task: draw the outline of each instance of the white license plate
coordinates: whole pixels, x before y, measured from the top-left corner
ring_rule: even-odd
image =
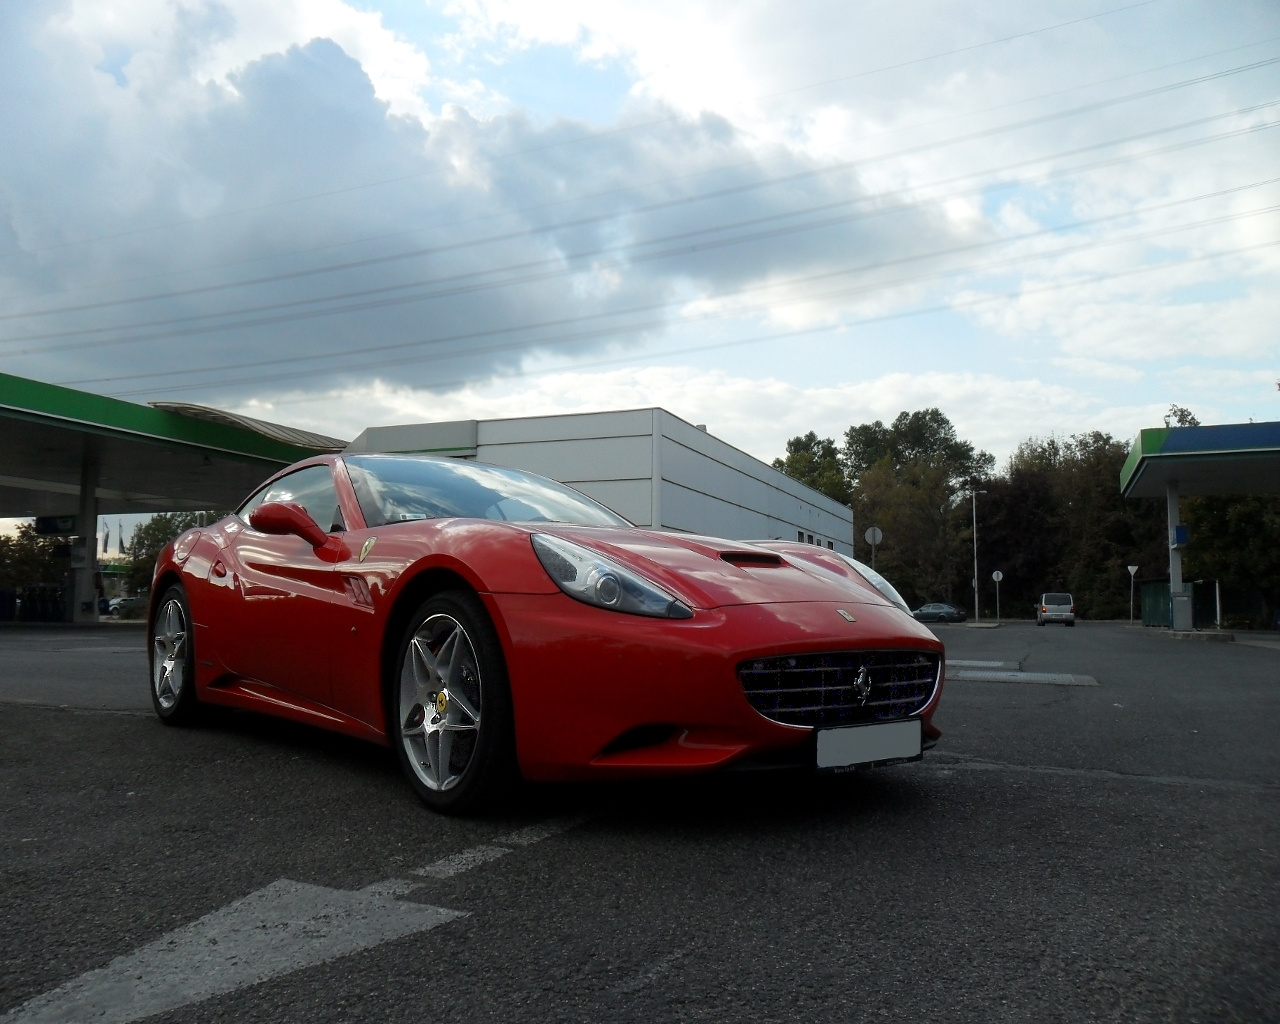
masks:
[[[819,730],[817,734],[817,765],[819,769],[844,767],[885,761],[920,757],[922,752],[921,719],[840,728]]]

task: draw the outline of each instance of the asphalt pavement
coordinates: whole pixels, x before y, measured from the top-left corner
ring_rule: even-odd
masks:
[[[923,762],[824,780],[749,774],[650,784],[528,787],[509,809],[477,819],[440,818],[417,802],[385,749],[248,714],[225,714],[196,729],[167,728],[149,713],[141,630],[4,630],[0,646],[0,1020],[343,1021],[1280,1021],[1280,757],[1272,735],[1280,703],[1280,648],[1173,641],[1162,631],[1081,622],[1074,630],[1013,623],[991,630],[939,625],[950,662],[990,667],[1013,680],[951,679],[936,719],[945,736]],[[1031,680],[1067,675],[1080,685]]]

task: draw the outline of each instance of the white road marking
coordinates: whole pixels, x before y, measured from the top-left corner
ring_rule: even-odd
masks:
[[[450,878],[471,868],[499,858],[511,852],[509,848],[493,845],[478,845],[448,856],[424,867],[413,870],[413,874],[439,879]]]
[[[43,710],[64,711],[73,714],[140,716],[145,717],[154,717],[154,711],[122,709],[76,707],[65,704],[55,704],[21,698],[0,696],[0,705],[11,705]]]
[[[521,828],[497,837],[494,842],[501,845],[528,846],[563,833],[583,823],[586,819],[582,817],[570,817],[559,819],[552,819]]]
[[[580,816],[554,818],[519,828],[499,836],[492,843],[479,845],[462,850],[412,872],[416,875],[437,879],[451,878],[474,867],[500,858],[512,852],[511,847],[527,847],[560,834],[583,823],[587,818]]]
[[[1088,769],[1016,764],[971,760],[937,760],[932,764],[926,762],[920,766],[912,766],[912,770],[933,770],[941,774],[959,770],[1021,773],[1080,777],[1111,781],[1141,782],[1180,787],[1255,793],[1280,794],[1280,785],[1233,780],[1176,776],[1125,773],[1102,769]],[[944,754],[940,758],[958,758],[962,755]]]
[[[947,675],[947,680],[1043,684],[1055,685],[1098,686],[1098,681],[1092,676],[1063,673],[1045,673],[1014,671],[976,670],[962,669]]]
[[[0,1024],[123,1024],[217,996],[455,920],[467,913],[398,899],[424,884],[416,879],[392,878],[349,892],[282,879],[166,935],[132,953],[32,999],[1,1017]],[[412,873],[432,878],[448,878],[512,852],[509,847],[488,844],[467,848]],[[573,828],[585,818],[551,819],[513,831],[502,838],[514,846],[529,846]]]
[[[415,884],[395,879],[355,891],[338,890],[281,879],[129,954],[33,999],[0,1018],[2,1024],[46,1024],[91,1021],[97,1024],[123,1024],[216,996],[431,928],[466,915],[459,911],[392,899],[392,894]]]
[[[971,669],[1000,669],[1007,668],[1014,669],[1018,668],[1018,662],[973,660],[948,659],[946,663],[948,668],[953,667]]]

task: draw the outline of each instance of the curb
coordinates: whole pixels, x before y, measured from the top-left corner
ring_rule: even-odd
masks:
[[[1235,636],[1231,633],[1215,631],[1176,631],[1170,630],[1167,635],[1172,639],[1193,641],[1230,643],[1235,641]]]

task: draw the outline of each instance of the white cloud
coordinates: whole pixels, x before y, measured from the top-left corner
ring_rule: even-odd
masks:
[[[778,378],[755,378],[679,365],[653,365],[591,372],[550,372],[530,378],[494,381],[441,394],[381,380],[355,388],[307,396],[284,396],[276,403],[248,403],[235,411],[270,420],[274,419],[351,438],[366,426],[465,419],[490,419],[660,406],[692,423],[706,423],[711,433],[766,462],[784,454],[787,439],[811,430],[839,441],[848,426],[879,419],[888,422],[900,413],[937,405],[950,416],[962,436],[1003,459],[1026,437],[1093,429],[1098,402],[1082,392],[1036,379],[1011,379],[983,373],[898,373],[807,388]]]
[[[1180,61],[1280,33],[1275,4],[1244,0],[1234,20],[1177,0],[883,73],[862,73],[1095,13],[1063,0],[1036,8],[945,0],[732,5],[721,0],[463,1],[436,7],[457,22],[451,38],[398,35],[378,13],[333,0],[76,0],[61,7],[15,0],[0,21],[0,292],[9,310],[173,292],[162,299],[29,321],[0,320],[0,369],[117,393],[246,404],[341,392],[424,408],[432,384],[445,403],[552,400],[544,384],[502,383],[507,372],[672,347],[952,306],[936,335],[895,320],[878,328],[875,397],[861,385],[818,387],[791,361],[789,339],[756,347],[766,378],[752,391],[737,356],[724,354],[720,413],[667,380],[640,389],[701,410],[689,416],[747,431],[767,406],[774,454],[789,435],[937,403],[977,442],[998,451],[1025,436],[1163,409],[1170,375],[1215,358],[1232,374],[1270,373],[1275,358],[1280,248],[1130,274],[1151,264],[1274,240],[1274,211],[1115,245],[1116,238],[1280,203],[1280,188],[1258,189],[1157,211],[1152,206],[1273,177],[1280,155],[1275,131],[1067,175],[1070,166],[1274,118],[1274,109],[1068,159],[1048,156],[1271,98],[1280,70],[1261,70],[1004,132],[1000,126],[1259,58],[1256,48],[1177,65]],[[590,68],[624,69],[632,94],[620,121],[601,130],[525,112],[544,66],[504,79],[522,56],[566,46]],[[643,378],[643,368],[579,381],[624,404]],[[979,249],[960,248],[1121,212],[1133,217]],[[208,290],[253,275],[268,279],[250,287]],[[315,267],[383,259],[320,276]],[[678,357],[649,357],[659,379]],[[834,361],[829,376],[848,379],[847,363]],[[453,104],[433,113],[423,93]]]
[[[76,0],[51,24],[86,48],[98,48],[108,61],[116,54],[128,57],[120,69],[137,90],[162,90],[173,86],[176,72],[196,84],[212,83],[234,89],[234,76],[255,60],[321,38],[333,40],[361,64],[377,95],[395,113],[431,118],[420,92],[431,81],[429,60],[414,44],[384,27],[380,13],[358,10],[339,0],[136,0]]]

